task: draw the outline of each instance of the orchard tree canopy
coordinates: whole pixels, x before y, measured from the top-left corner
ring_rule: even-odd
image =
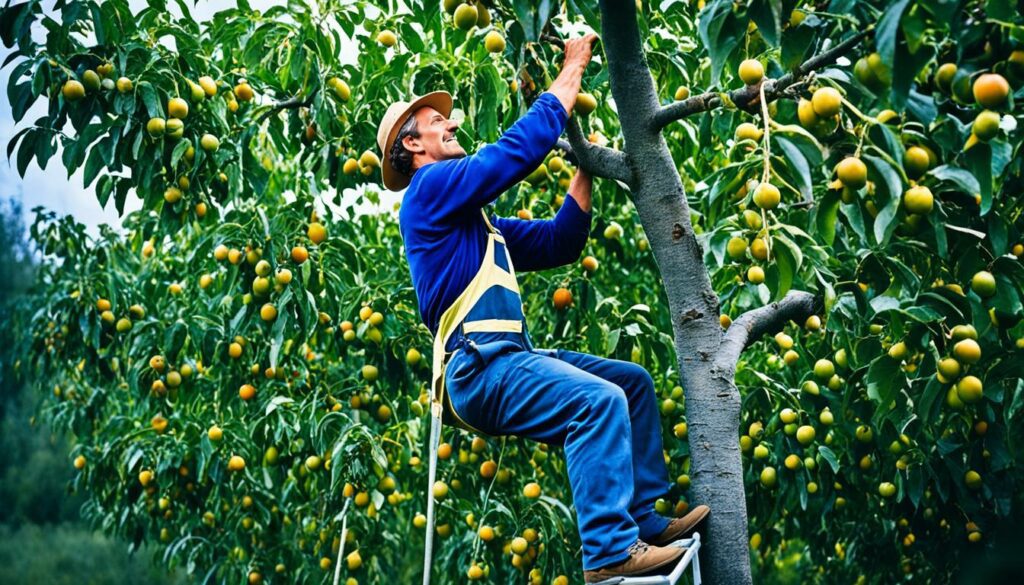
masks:
[[[38,283],[10,324],[22,336],[15,373],[38,388],[45,419],[76,436],[74,488],[87,496],[86,514],[98,527],[136,543],[162,543],[164,563],[185,567],[200,582],[406,584],[420,579],[426,499],[441,503],[432,573],[443,582],[580,583],[580,548],[562,452],[515,437],[482,437],[447,428],[440,451],[442,482],[425,486],[430,335],[420,322],[393,207],[383,202],[375,129],[389,103],[435,90],[451,91],[463,122],[457,136],[471,152],[514,122],[559,72],[560,39],[592,29],[602,35],[563,142],[533,174],[497,202],[498,214],[541,219],[553,216],[577,167],[597,175],[593,233],[580,264],[522,276],[527,315],[536,344],[631,360],[652,372],[659,395],[672,484],[656,509],[673,516],[700,502],[712,506],[702,558],[709,583],[948,581],[968,560],[991,556],[1022,512],[1021,436],[1024,388],[1021,102],[1024,97],[1024,16],[1010,0],[698,0],[628,1],[298,0],[256,11],[244,0],[197,22],[187,2],[61,1],[9,4],[0,15],[0,36],[10,53],[8,100],[20,130],[6,150],[17,170],[59,163],[120,212],[133,192],[143,206],[94,238],[72,218],[41,210],[31,232],[43,260]],[[22,119],[39,100],[48,104],[45,116]]]

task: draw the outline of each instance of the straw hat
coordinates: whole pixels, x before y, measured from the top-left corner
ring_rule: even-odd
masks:
[[[382,173],[384,186],[389,190],[398,191],[408,186],[411,178],[398,172],[391,166],[389,153],[399,131],[410,115],[420,108],[426,106],[432,107],[444,116],[449,116],[453,107],[452,95],[444,91],[435,91],[414,99],[408,102],[400,101],[393,104],[388,108],[380,123],[377,134],[377,141],[382,157]]]

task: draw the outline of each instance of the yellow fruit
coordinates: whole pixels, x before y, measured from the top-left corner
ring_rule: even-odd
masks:
[[[895,495],[897,490],[896,486],[889,482],[883,482],[879,484],[878,491],[879,495],[885,498],[889,498]]]
[[[62,94],[65,100],[71,102],[76,101],[84,97],[86,92],[82,83],[76,80],[67,80],[62,87]]]
[[[219,149],[219,139],[215,136],[211,134],[205,134],[201,137],[200,144],[203,149],[208,152],[213,152]]]
[[[177,188],[172,186],[167,188],[164,193],[164,200],[168,203],[173,204],[179,201],[182,197],[182,192]]]
[[[755,238],[750,246],[751,255],[756,259],[762,261],[766,260],[768,256],[768,248],[764,239],[760,238]]]
[[[987,108],[995,108],[1004,104],[1006,101],[1010,91],[1010,87],[1006,79],[1001,75],[993,73],[980,75],[974,82],[973,87],[973,95],[978,104]]]
[[[964,479],[965,483],[969,489],[976,490],[980,489],[982,486],[982,478],[979,473],[973,470],[970,470],[965,473]]]
[[[923,175],[930,168],[930,158],[926,150],[918,146],[912,146],[906,150],[903,160],[903,165],[907,173],[910,178],[917,178]]]
[[[983,396],[983,385],[980,379],[974,376],[964,376],[956,385],[956,394],[961,401],[967,404],[971,404],[980,401]]]
[[[739,124],[735,132],[735,138],[737,141],[744,140],[751,140],[755,142],[760,141],[763,135],[763,131],[754,124],[752,123],[747,122]]]
[[[768,466],[763,469],[760,474],[760,483],[766,488],[772,489],[777,484],[777,473],[774,467]]]
[[[726,250],[729,256],[734,259],[738,259],[745,255],[748,245],[746,239],[734,236],[728,241]]]
[[[481,580],[484,576],[484,571],[478,564],[474,564],[467,570],[467,577],[471,580]]]
[[[541,493],[541,487],[536,482],[532,482],[525,485],[523,489],[523,494],[526,498],[531,499],[536,499],[540,497]]]
[[[982,297],[992,297],[996,292],[996,281],[994,276],[988,271],[979,271],[971,278],[971,289],[977,294]]]
[[[364,365],[361,370],[361,374],[364,380],[371,382],[375,381],[378,377],[379,373],[377,367],[372,365]]]
[[[895,343],[888,349],[888,356],[895,360],[900,361],[904,360],[907,356],[909,352],[908,348],[905,342],[902,341]]]
[[[514,538],[511,543],[511,551],[515,554],[524,555],[527,551],[529,545],[528,541],[524,537],[519,536]]]
[[[801,98],[798,103],[798,118],[801,125],[806,129],[811,130],[815,128],[820,120],[814,110],[812,102],[803,98]]]
[[[689,88],[685,86],[679,86],[676,90],[674,94],[674,99],[677,101],[684,100],[688,98],[690,94]]]
[[[976,364],[981,358],[981,349],[979,344],[973,339],[967,338],[956,343],[953,348],[953,355],[959,362],[969,364]]]
[[[217,85],[215,81],[211,77],[207,76],[201,76],[198,80],[198,84],[200,88],[204,91],[205,95],[210,97],[214,96],[217,92]]]
[[[147,123],[147,131],[150,136],[156,138],[164,135],[166,128],[166,121],[162,118],[151,118]]]
[[[916,186],[907,190],[904,195],[903,200],[904,207],[909,213],[922,214],[927,214],[933,209],[934,203],[934,199],[932,194],[928,187],[922,186]]]
[[[245,461],[242,457],[237,455],[234,455],[229,458],[228,469],[230,471],[242,471],[245,467]]]
[[[305,467],[310,470],[316,470],[320,468],[322,464],[322,461],[320,457],[315,455],[307,457],[304,463]]]
[[[148,486],[154,479],[154,473],[150,470],[142,470],[138,475],[138,479],[141,485],[144,487]]]
[[[597,259],[593,256],[585,256],[581,262],[582,267],[589,273],[593,273],[599,268],[599,263]]]
[[[821,118],[832,118],[840,112],[842,105],[842,96],[836,89],[829,87],[822,87],[815,91],[811,101],[813,109],[816,115]]]
[[[596,97],[589,93],[581,92],[577,96],[575,101],[574,110],[582,116],[587,116],[595,110],[597,106],[597,102]]]
[[[833,363],[827,359],[818,359],[814,366],[814,374],[819,380],[826,381],[830,379],[835,373],[835,368]]]
[[[325,226],[317,222],[313,222],[308,226],[307,235],[314,244],[321,244],[327,237],[327,231]]]
[[[854,189],[859,189],[867,184],[867,167],[859,158],[851,156],[842,160],[836,167],[837,176],[844,186]]]
[[[379,33],[376,38],[377,42],[386,47],[393,47],[397,42],[397,37],[393,32],[385,30]]]
[[[764,75],[764,67],[757,59],[745,59],[740,65],[738,71],[738,75],[745,85],[755,85],[763,79]]]
[[[763,283],[766,277],[764,269],[759,266],[751,266],[747,272],[747,280],[752,284],[758,285]]]
[[[457,7],[454,12],[454,23],[457,28],[468,31],[476,26],[478,18],[478,11],[475,6],[468,4],[462,4]]]
[[[173,118],[183,119],[186,118],[189,112],[189,108],[188,104],[183,98],[176,97],[169,100],[167,106],[169,116]]]
[[[499,32],[492,30],[485,37],[484,43],[487,51],[491,53],[503,53],[506,47],[506,42],[503,36]]]
[[[433,487],[433,495],[435,499],[439,500],[444,499],[447,495],[449,490],[448,486],[445,482],[441,481],[436,481]]]
[[[265,303],[260,310],[260,316],[263,321],[272,321],[276,319],[277,315],[277,309],[273,304],[269,303]]]
[[[1000,115],[989,110],[985,110],[977,115],[972,126],[972,134],[982,141],[986,142],[997,136],[999,132],[1000,120]]]
[[[133,91],[133,83],[131,79],[127,77],[120,77],[116,82],[116,87],[119,93],[128,93]]]
[[[73,460],[73,465],[75,469],[80,470],[84,468],[87,462],[85,456],[79,455]]]
[[[802,445],[808,445],[815,440],[816,432],[813,426],[805,425],[798,428],[796,434],[797,441]]]
[[[132,328],[132,322],[127,318],[123,317],[117,321],[116,326],[116,330],[120,333],[124,333],[128,331]]]
[[[944,91],[948,92],[951,89],[953,80],[958,70],[957,64],[952,63],[944,63],[937,68],[934,79],[937,86]]]
[[[756,188],[753,195],[753,201],[759,208],[768,210],[776,208],[780,202],[781,196],[779,189],[769,183],[761,183]]]
[[[360,554],[358,550],[352,552],[346,556],[346,566],[351,572],[360,568],[362,564],[362,560]]]
[[[247,82],[241,81],[234,89],[234,93],[238,101],[247,102],[253,99],[254,95],[254,92]]]
[[[221,428],[215,425],[208,430],[208,437],[210,441],[216,442],[220,441],[223,437],[223,432]]]

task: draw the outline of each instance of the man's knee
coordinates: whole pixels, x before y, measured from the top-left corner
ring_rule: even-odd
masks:
[[[587,410],[593,415],[603,417],[620,415],[628,418],[628,403],[625,393],[622,388],[609,382],[602,381],[589,384],[584,393],[587,404]]]
[[[654,380],[648,371],[640,365],[629,362],[621,362],[621,372],[620,377],[624,380],[623,387],[627,387],[640,395],[653,394],[655,389]]]

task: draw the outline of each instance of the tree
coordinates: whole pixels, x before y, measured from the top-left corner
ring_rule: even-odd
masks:
[[[294,582],[319,580],[341,556],[341,520],[349,521],[345,571],[373,582],[411,582],[418,552],[399,535],[420,524],[425,370],[418,350],[430,342],[416,315],[393,215],[381,210],[374,137],[377,119],[388,102],[442,87],[453,92],[466,119],[466,139],[490,141],[524,110],[557,70],[557,39],[576,26],[601,32],[603,56],[589,71],[566,140],[498,209],[527,218],[552,214],[576,164],[602,178],[592,256],[579,267],[524,278],[528,315],[539,342],[632,359],[653,372],[661,395],[674,485],[657,509],[682,514],[691,501],[712,505],[704,558],[709,582],[750,583],[752,566],[768,572],[796,548],[802,579],[877,579],[898,567],[917,578],[949,578],[964,551],[985,550],[1020,509],[1015,447],[1024,397],[1021,367],[1020,133],[1014,115],[1023,66],[1021,15],[1001,3],[833,2],[827,6],[775,0],[648,5],[625,2],[510,3],[410,2],[407,10],[327,3],[251,10],[245,2],[200,24],[186,14],[172,20],[160,2],[132,15],[125,2],[59,4],[59,23],[31,2],[4,10],[3,39],[20,47],[9,96],[17,119],[44,94],[51,110],[12,141],[19,169],[48,162],[60,142],[62,163],[120,208],[133,189],[146,208],[125,218],[128,238],[107,230],[91,241],[73,221],[43,214],[33,233],[51,262],[27,360],[55,395],[48,415],[77,434],[87,463],[75,483],[90,494],[93,515],[115,533],[167,542],[169,556],[208,578],[261,580],[275,570]],[[559,453],[523,441],[452,435],[443,475],[438,572],[510,583],[521,570],[534,583],[577,572],[575,532]],[[501,545],[521,535],[528,545],[503,563]],[[27,34],[38,18],[49,32],[44,46]],[[334,197],[343,208],[332,218],[322,201]],[[183,517],[178,508],[205,510],[202,519]]]

